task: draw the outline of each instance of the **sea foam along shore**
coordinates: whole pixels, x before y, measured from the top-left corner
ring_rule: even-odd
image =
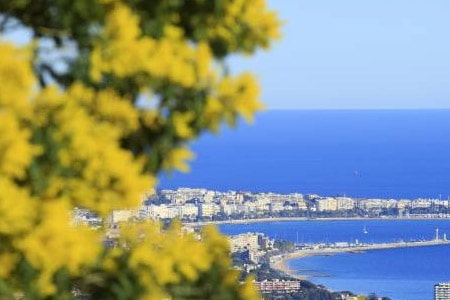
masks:
[[[303,249],[271,257],[270,264],[271,268],[279,271],[299,280],[304,280],[308,279],[308,276],[303,274],[299,274],[297,270],[293,270],[288,267],[288,262],[291,260],[311,256],[325,256],[334,255],[340,253],[363,253],[366,251],[382,249],[386,249],[410,247],[423,247],[430,246],[449,245],[450,241],[446,240],[432,240],[428,241],[406,242],[369,244],[345,247],[335,247],[337,248],[328,247],[309,249]]]

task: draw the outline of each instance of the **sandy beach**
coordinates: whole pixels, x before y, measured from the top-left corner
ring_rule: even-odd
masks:
[[[271,260],[270,266],[274,269],[286,274],[294,278],[301,280],[307,280],[308,276],[304,275],[298,274],[296,270],[293,270],[288,267],[288,261],[293,259],[300,258],[308,256],[312,256],[313,254],[306,253],[299,251],[272,257]]]

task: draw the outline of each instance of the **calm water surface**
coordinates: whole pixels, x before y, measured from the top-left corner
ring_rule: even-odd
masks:
[[[372,292],[398,300],[433,300],[433,287],[436,282],[450,281],[450,274],[448,266],[450,266],[450,246],[438,246],[367,251],[363,254],[340,254],[332,256],[323,256],[309,257],[292,261],[288,264],[291,269],[298,270],[300,274],[312,275],[311,280],[316,283],[320,283],[334,290],[350,290],[357,293],[367,294]]]
[[[395,198],[441,197],[446,199],[450,194],[450,123],[450,110],[410,111],[388,111],[271,111],[259,114],[253,126],[242,124],[235,130],[224,130],[219,136],[205,135],[192,146],[198,157],[193,163],[191,172],[187,174],[177,173],[161,179],[161,188],[194,187],[202,187],[217,190],[235,190],[313,193],[324,195],[347,195],[351,196]]]
[[[243,124],[235,130],[224,130],[219,136],[205,135],[192,146],[198,157],[193,163],[191,173],[186,175],[177,173],[161,178],[161,188],[200,187],[216,190],[234,190],[313,193],[324,195],[345,195],[355,197],[408,198],[438,198],[447,199],[450,193],[450,110],[373,111],[272,111],[259,114],[253,127]],[[436,282],[450,279],[448,247],[372,251],[361,255],[339,255],[331,257],[316,257],[292,262],[292,267],[301,270],[312,270],[332,277],[317,277],[312,280],[337,289],[347,289],[364,292],[376,292],[396,299],[423,300],[432,299],[432,285]],[[247,231],[265,232],[271,236],[306,242],[349,241],[375,242],[433,238],[436,227],[450,235],[448,221],[352,221],[316,222],[252,224],[236,226],[228,225],[220,227],[223,231],[230,234]],[[361,233],[364,226],[368,228],[369,234]]]
[[[362,254],[349,254],[345,253],[331,256],[321,256],[309,257],[290,261],[289,267],[303,274],[309,275],[312,282],[323,284],[333,290],[350,290],[357,293],[368,294],[373,292],[379,295],[388,296],[396,300],[433,300],[433,287],[436,282],[450,281],[450,246],[436,246],[432,247],[404,248],[368,251]],[[257,223],[241,224],[226,224],[218,226],[222,232],[229,235],[247,232],[261,232],[273,238],[280,238],[295,241],[312,243],[321,242],[354,242],[356,238],[361,242],[384,242],[405,241],[421,239],[432,239],[435,235],[435,229],[439,228],[441,238],[444,232],[450,234],[450,220],[353,220],[323,221],[315,220],[313,221],[292,221]],[[364,226],[369,233],[363,233]]]

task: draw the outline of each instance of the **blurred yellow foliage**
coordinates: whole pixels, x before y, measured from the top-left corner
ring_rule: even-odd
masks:
[[[169,153],[168,152],[163,163],[163,168],[167,169],[168,170],[174,169],[178,170],[182,172],[188,172],[189,170],[189,166],[186,161],[192,160],[194,157],[194,155],[189,149],[185,148],[174,148],[176,149],[172,149]]]
[[[195,5],[210,7],[204,3],[157,1],[163,9],[151,17],[145,13],[152,10],[145,1],[79,0],[73,9],[61,9],[71,1],[57,1],[51,5],[62,5],[58,10],[36,1],[28,4],[12,0],[8,9],[0,13],[13,13],[17,20],[35,32],[35,36],[55,40],[55,46],[73,38],[77,57],[66,74],[47,72],[41,55],[39,39],[31,46],[21,47],[0,41],[0,298],[22,296],[28,299],[69,299],[77,289],[91,295],[93,299],[182,299],[187,295],[198,298],[257,299],[257,295],[250,282],[239,284],[237,271],[231,269],[227,240],[213,228],[204,228],[200,239],[183,233],[178,223],[163,231],[159,223],[148,222],[122,224],[113,240],[115,247],[104,247],[102,242],[112,231],[106,222],[100,230],[71,225],[71,213],[75,207],[86,208],[106,219],[113,210],[135,208],[140,204],[141,197],[156,186],[156,179],[161,171],[189,171],[188,161],[195,157],[186,144],[205,130],[218,131],[224,121],[233,127],[238,116],[251,121],[255,112],[262,109],[257,82],[250,73],[231,76],[221,69],[223,57],[234,52],[253,53],[258,47],[267,48],[271,40],[279,37],[279,21],[274,13],[267,9],[264,1],[225,0],[215,3],[222,13],[205,12]],[[51,24],[62,29],[36,25],[34,21],[44,22],[55,12],[61,13],[63,22]],[[78,17],[81,26],[69,26]],[[53,82],[46,83],[46,76],[53,76]],[[145,104],[138,103],[146,96]]]
[[[139,20],[126,5],[117,3],[109,15],[106,26],[99,41],[96,45],[91,56],[92,69],[90,74],[94,80],[101,81],[102,74],[113,73],[120,78],[130,77],[139,74],[145,74],[152,78],[165,79],[186,87],[192,87],[198,83],[207,80],[212,74],[209,70],[212,58],[208,48],[204,43],[195,46],[185,41],[182,28],[174,26],[167,26],[164,30],[163,38],[157,39],[143,36],[139,28]]]
[[[96,262],[99,253],[101,240],[98,232],[93,231],[86,228],[74,228],[70,227],[70,206],[68,202],[59,199],[55,199],[44,203],[40,208],[39,215],[40,221],[37,226],[21,239],[15,242],[16,246],[34,268],[42,271],[36,284],[43,295],[49,295],[56,292],[56,287],[53,278],[54,273],[60,269],[65,268],[72,275],[79,275],[83,265],[87,266]]]

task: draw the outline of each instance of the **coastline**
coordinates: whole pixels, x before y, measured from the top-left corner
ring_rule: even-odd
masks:
[[[393,217],[330,217],[317,218],[299,217],[268,217],[264,218],[242,219],[233,220],[211,221],[189,222],[184,222],[183,225],[193,227],[214,224],[214,225],[229,224],[241,224],[256,223],[267,222],[300,221],[331,221],[354,220],[397,220],[401,221],[406,220],[422,220],[445,219],[450,219],[450,218],[435,217],[419,216],[415,216],[401,217],[395,216]]]
[[[450,241],[444,240],[430,240],[432,241],[408,242],[384,243],[356,246],[336,248],[323,248],[299,250],[271,257],[270,267],[291,277],[301,280],[308,280],[310,276],[303,274],[298,274],[297,271],[289,268],[288,263],[290,260],[303,258],[313,256],[329,256],[344,253],[358,254],[373,250],[413,247],[424,247],[435,246],[450,245]]]

